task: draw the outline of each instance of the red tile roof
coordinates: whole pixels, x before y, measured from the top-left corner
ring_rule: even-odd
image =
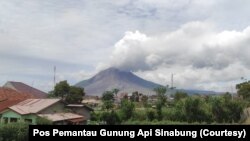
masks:
[[[30,94],[21,93],[9,88],[6,88],[0,87],[0,112],[11,106],[12,106],[20,102],[29,98],[34,98],[34,96]]]
[[[23,83],[21,82],[8,81],[3,87],[10,88],[19,92],[32,94],[35,98],[46,98],[47,96],[47,94],[46,93],[39,90]]]

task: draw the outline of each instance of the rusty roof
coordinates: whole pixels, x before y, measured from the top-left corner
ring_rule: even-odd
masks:
[[[21,82],[7,81],[9,82],[5,83],[3,87],[8,88],[15,90],[19,92],[32,94],[35,98],[46,98],[47,96],[48,95],[44,92],[28,85]]]
[[[14,90],[13,89],[0,87],[0,112],[11,106],[12,106],[20,102],[29,98],[34,98],[33,95],[24,93],[18,92]]]
[[[54,122],[56,121],[71,120],[77,119],[78,120],[80,119],[81,121],[85,120],[84,116],[79,115],[71,113],[55,113],[51,114],[38,114],[38,116],[49,119],[50,120]]]
[[[18,113],[24,115],[22,114],[26,114],[37,113],[46,108],[60,101],[60,99],[28,99],[26,100],[21,102],[13,106],[9,107],[11,109]]]

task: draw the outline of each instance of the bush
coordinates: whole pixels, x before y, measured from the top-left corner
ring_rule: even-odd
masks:
[[[147,114],[147,118],[149,121],[153,121],[156,117],[156,114],[154,110],[148,110],[146,114]]]
[[[133,111],[133,118],[130,119],[132,120],[146,120],[147,119],[146,112],[144,109],[136,109],[134,113]]]
[[[125,99],[126,100],[122,100],[120,108],[120,110],[122,114],[121,113],[122,117],[120,117],[124,120],[128,120],[128,119],[132,118],[133,115],[135,110],[135,106],[133,102],[130,101]]]
[[[0,126],[0,141],[27,141],[28,139],[28,124],[26,123],[20,122],[18,123],[12,123],[1,125]]]
[[[101,116],[101,120],[103,121],[108,125],[116,125],[121,123],[121,121],[118,115],[115,111],[110,111],[112,112],[103,112]]]
[[[46,118],[41,117],[37,117],[37,125],[52,125],[52,121]]]

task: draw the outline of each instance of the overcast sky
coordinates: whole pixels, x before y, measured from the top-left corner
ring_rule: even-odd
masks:
[[[235,84],[242,81],[241,77],[249,78],[250,66],[250,0],[244,0],[123,0],[8,0],[0,0],[0,84],[2,85],[9,80],[23,82],[47,92],[53,87],[53,67],[56,66],[56,81],[67,80],[71,85],[92,76],[100,70],[112,66],[131,71],[145,79],[165,85],[170,84],[172,72],[174,76],[174,86],[181,88],[198,89],[220,91],[234,91]]]

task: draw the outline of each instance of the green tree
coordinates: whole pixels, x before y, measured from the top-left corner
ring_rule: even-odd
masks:
[[[112,91],[115,95],[115,97],[116,101],[118,97],[117,98],[117,94],[118,94],[120,90],[116,88],[115,87]]]
[[[190,97],[185,100],[185,102],[184,109],[186,118],[188,122],[205,122],[203,121],[211,122],[211,116],[207,110],[206,111],[206,106],[204,100],[203,100],[199,97]]]
[[[158,87],[153,90],[155,91],[157,95],[156,110],[158,117],[159,120],[163,119],[162,118],[162,108],[165,104],[167,99],[166,98],[165,93],[167,92],[167,88],[165,87]]]
[[[148,107],[148,97],[145,95],[143,95],[141,99],[142,101],[142,103],[144,107]]]
[[[115,87],[112,91],[115,95],[117,98],[117,95],[120,90],[116,88]]]
[[[177,91],[174,96],[174,100],[177,101],[178,101],[189,96],[186,94],[188,93],[182,92]]]
[[[243,106],[242,102],[234,100],[230,100],[229,102],[226,102],[226,106],[228,113],[228,120],[230,123],[235,122],[239,122],[241,118],[241,114],[243,113],[243,109],[244,105]]]
[[[101,113],[99,112],[92,111],[90,114],[92,115],[90,117],[92,118],[89,120],[94,121],[100,121],[101,115]]]
[[[68,93],[69,95],[70,87],[66,80],[65,80],[63,81],[62,81],[56,84],[55,88],[54,86],[54,91],[53,91],[55,96],[58,97],[64,98]]]
[[[83,101],[83,96],[85,95],[84,90],[85,89],[73,86],[70,86],[69,94],[66,96],[65,101],[66,103],[73,104],[81,103],[82,99]]]
[[[228,114],[226,109],[225,106],[225,99],[224,99],[220,97],[214,97],[210,99],[211,111],[212,112],[213,120],[219,123],[220,123],[224,122],[226,117],[227,117],[227,113]]]
[[[115,111],[112,110],[111,112],[103,112],[101,118],[107,125],[117,125],[121,123],[121,121],[118,115]]]
[[[243,106],[242,102],[236,100],[226,99],[223,97],[215,97],[210,100],[210,101],[213,118],[216,122],[220,123],[227,122],[225,123],[238,122],[240,120],[244,105]]]
[[[226,100],[224,101],[228,101],[232,100],[232,94],[231,94],[228,92],[227,92],[221,96]]]
[[[114,106],[114,93],[111,91],[105,91],[102,96],[103,108],[104,109],[109,110],[113,108]]]
[[[183,99],[178,101],[177,101],[174,106],[171,110],[172,113],[170,113],[170,118],[169,116],[170,120],[176,121],[180,121],[182,122],[186,121],[184,122],[188,121],[185,119],[187,119],[185,113],[185,100],[187,99]]]
[[[166,100],[165,92],[166,93],[167,92],[167,88],[165,87],[158,87],[153,90],[155,91],[157,95],[157,99],[160,104],[163,105],[165,104]]]
[[[122,114],[122,118],[123,120],[127,120],[130,119],[133,115],[135,110],[135,106],[134,103],[126,99],[123,99],[121,102],[121,104],[120,109]]]
[[[139,95],[138,91],[134,91],[136,92],[133,92],[131,98],[130,96],[130,100],[135,102],[139,102]]]
[[[74,104],[81,103],[82,100],[84,95],[85,95],[84,89],[82,88],[77,87],[73,86],[70,86],[67,82],[66,80],[62,81],[59,81],[61,82],[57,83],[53,91],[50,91],[48,97],[51,98],[58,97],[63,98],[61,99],[67,103]]]
[[[242,98],[246,100],[250,100],[250,81],[246,82],[244,82],[236,85],[236,88],[238,92],[238,95],[242,97]]]

